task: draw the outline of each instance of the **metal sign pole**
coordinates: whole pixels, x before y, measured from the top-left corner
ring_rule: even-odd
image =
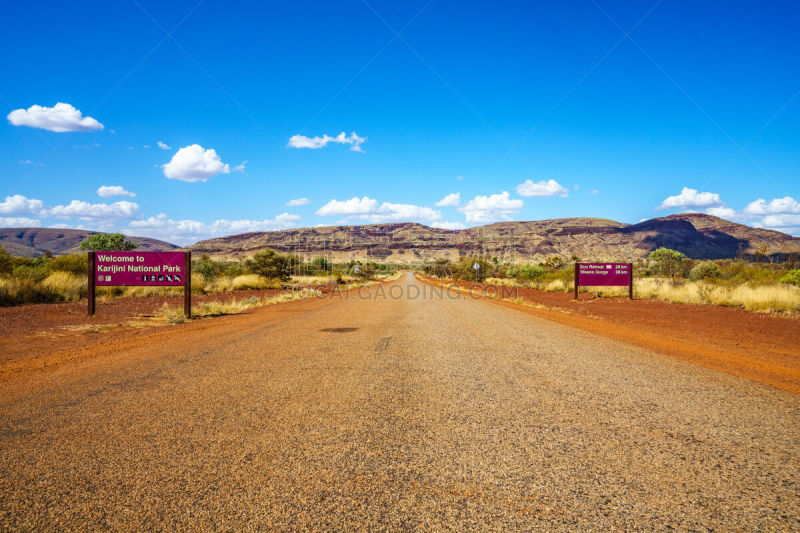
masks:
[[[633,263],[629,263],[629,299],[633,300]]]
[[[185,252],[184,257],[184,314],[187,319],[191,318],[191,252]]]
[[[579,273],[579,264],[575,262],[574,269],[574,299],[578,301],[578,295]]]
[[[87,273],[88,271],[88,316],[93,316],[95,313],[95,297],[96,293],[95,288],[95,251],[89,251],[87,265],[88,263]]]

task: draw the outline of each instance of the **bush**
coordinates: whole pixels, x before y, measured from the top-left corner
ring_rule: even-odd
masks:
[[[781,283],[792,285],[800,287],[800,270],[790,270],[786,275],[781,278]]]
[[[49,273],[48,266],[48,257],[39,257],[34,259],[26,258],[17,258],[15,267],[12,274],[13,278],[21,279],[31,281],[37,283],[45,279]]]
[[[653,264],[653,270],[657,273],[670,278],[675,278],[683,275],[682,262],[686,257],[682,252],[662,247],[649,254],[648,258]]]
[[[508,275],[518,281],[525,282],[533,281],[542,277],[549,272],[547,269],[540,265],[520,265],[515,267],[514,267],[508,271]]]
[[[136,249],[138,245],[130,241],[126,240],[126,236],[121,233],[112,233],[110,234],[94,234],[90,235],[80,243],[80,249],[92,251],[130,251]]]
[[[689,273],[689,278],[694,281],[705,279],[720,278],[723,276],[723,272],[717,264],[711,261],[705,261],[699,263],[692,268]]]
[[[78,254],[64,255],[55,257],[49,262],[48,267],[51,272],[66,272],[78,276],[86,277],[88,269],[88,258],[86,254]]]
[[[291,276],[291,263],[285,256],[278,254],[273,250],[267,248],[254,254],[252,258],[246,261],[246,265],[249,271],[255,274],[268,278],[277,279],[283,281],[288,281]]]
[[[41,282],[41,286],[53,295],[55,300],[64,301],[69,301],[81,299],[88,294],[87,279],[86,274],[78,275],[65,271],[56,271],[51,274]]]
[[[331,270],[331,264],[326,257],[315,257],[311,262],[311,266],[312,270],[319,271],[326,271]]]
[[[14,258],[0,245],[0,276],[5,276],[11,274],[14,268]]]
[[[205,280],[212,281],[222,274],[225,267],[220,263],[213,261],[207,254],[203,254],[200,260],[196,262],[192,265],[192,272],[202,275]]]

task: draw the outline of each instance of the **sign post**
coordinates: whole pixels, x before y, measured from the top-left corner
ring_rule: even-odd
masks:
[[[189,319],[191,312],[191,252],[95,252],[88,252],[88,313],[91,317],[95,312],[95,295],[97,286],[182,286],[184,290],[184,314]]]
[[[480,267],[480,265],[476,262],[473,266],[474,271],[475,269],[476,283],[478,282],[478,271]]]
[[[575,300],[578,300],[578,290],[579,286],[627,286],[629,299],[633,299],[633,263],[575,263],[574,286],[574,292]]]

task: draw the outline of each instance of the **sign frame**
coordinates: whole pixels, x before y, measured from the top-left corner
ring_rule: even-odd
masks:
[[[87,264],[88,284],[88,302],[87,307],[88,316],[94,316],[96,309],[96,303],[97,251],[89,251]],[[175,253],[183,253],[184,257],[183,266],[184,314],[187,319],[191,317],[191,252],[172,252]],[[162,253],[160,252],[150,252],[145,251],[136,253],[141,254]],[[153,285],[139,284],[139,286],[159,286]],[[112,253],[102,251],[98,253]],[[167,285],[171,287],[177,285]]]
[[[633,301],[633,290],[634,268],[633,263],[611,263],[614,264],[623,264],[627,265],[629,274],[628,287],[628,298]],[[578,301],[579,279],[579,268],[582,263],[576,262],[574,264],[574,299]],[[610,264],[606,262],[595,262],[593,263],[585,263],[588,264]],[[625,285],[615,285],[617,286],[623,286]],[[592,286],[590,285],[582,285],[585,286]],[[616,286],[614,285],[608,285],[611,286]]]

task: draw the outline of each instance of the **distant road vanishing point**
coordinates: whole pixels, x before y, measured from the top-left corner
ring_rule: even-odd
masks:
[[[644,529],[799,530],[800,518],[800,396],[544,320],[512,308],[462,294],[436,291],[407,274],[397,281],[360,291],[357,295],[292,302],[109,343],[101,355],[0,383],[0,530],[192,529],[259,530],[437,530],[476,531]]]

